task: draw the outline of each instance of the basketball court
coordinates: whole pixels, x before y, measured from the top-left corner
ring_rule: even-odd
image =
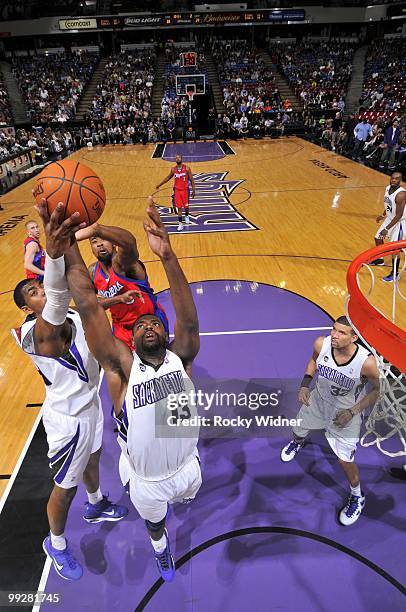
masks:
[[[5,409],[0,416],[0,539],[0,572],[11,589],[38,590],[62,594],[59,609],[140,610],[172,610],[187,611],[266,609],[336,610],[403,609],[405,592],[404,554],[399,534],[405,531],[406,486],[389,475],[389,468],[401,465],[405,458],[384,456],[374,445],[356,451],[367,504],[357,524],[347,528],[338,525],[337,513],[347,494],[345,481],[323,434],[314,435],[295,461],[286,466],[279,459],[280,448],[290,437],[289,426],[254,426],[250,429],[232,421],[218,430],[202,427],[200,445],[203,485],[193,504],[175,507],[167,523],[178,572],[173,584],[164,584],[158,575],[145,528],[121,486],[117,472],[119,450],[110,416],[111,404],[104,383],[101,388],[105,420],[104,450],[101,461],[103,491],[130,508],[129,516],[118,524],[86,525],[81,516],[86,494],[80,487],[72,506],[66,531],[73,550],[85,571],[78,583],[62,581],[46,561],[41,542],[47,533],[46,502],[51,487],[46,458],[46,439],[38,416],[44,395],[43,384],[29,360],[23,358],[8,332],[23,321],[12,300],[12,289],[22,277],[23,222],[36,217],[31,192],[35,181],[31,179],[2,198],[0,249],[5,273],[0,288],[1,343],[0,386]],[[166,184],[155,196],[175,250],[191,286],[199,315],[202,346],[194,367],[195,386],[213,393],[217,389],[255,394],[271,390],[280,398],[277,407],[245,407],[238,413],[248,420],[259,415],[292,418],[297,414],[296,392],[316,337],[329,334],[333,319],[345,313],[348,265],[361,253],[372,247],[388,177],[294,136],[274,140],[183,143],[139,146],[108,146],[78,151],[72,157],[91,167],[102,179],[108,196],[102,223],[123,226],[137,236],[140,255],[173,327],[174,315],[162,267],[149,250],[142,227],[147,197],[168,173],[177,152],[193,171],[197,195],[190,208],[191,225],[177,233],[177,219],[171,209],[171,183]],[[375,269],[373,285],[367,268],[359,273],[360,284],[369,301],[390,320],[393,314],[393,287],[380,279],[390,272],[389,259],[385,267]],[[406,302],[398,296],[395,315],[398,326],[405,327]],[[88,244],[82,248],[86,263],[93,261]],[[405,273],[397,289],[406,295]],[[223,417],[232,419],[236,412],[226,407]]]

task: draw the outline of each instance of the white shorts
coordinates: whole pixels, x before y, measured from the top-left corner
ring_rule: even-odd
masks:
[[[361,420],[361,415],[355,415],[352,419],[346,426],[341,428],[334,425],[333,420],[336,414],[340,410],[332,410],[330,405],[323,401],[317,390],[314,389],[311,393],[309,406],[302,405],[296,419],[300,421],[300,425],[293,427],[293,431],[298,437],[305,438],[311,430],[324,430],[328,442],[335,455],[344,462],[353,462],[358,441],[360,436]]]
[[[202,483],[201,471],[198,456],[193,455],[181,469],[172,476],[164,480],[158,481],[147,481],[138,477],[132,469],[129,482],[131,501],[138,512],[143,519],[154,523],[158,523],[166,516],[168,505],[178,502],[187,502],[194,499]]]
[[[388,233],[387,238],[389,242],[395,242],[403,239],[406,229],[405,225],[406,225],[404,221],[400,221],[390,229]],[[375,236],[378,239],[382,230],[386,229],[387,225],[391,222],[391,219],[386,218],[380,226]]]
[[[43,422],[47,436],[49,450],[48,454],[50,468],[57,469],[54,479],[55,484],[62,488],[67,489],[75,487],[82,481],[83,473],[88,463],[90,455],[101,448],[103,431],[103,413],[99,402],[94,408],[90,408],[82,415],[75,417],[57,412],[48,407],[43,410]]]

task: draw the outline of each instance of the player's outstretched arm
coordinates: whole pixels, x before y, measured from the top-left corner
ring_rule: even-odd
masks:
[[[80,315],[86,336],[86,340],[90,350],[105,371],[110,392],[116,412],[120,413],[127,385],[132,363],[132,354],[126,345],[113,337],[106,314],[98,302],[94,288],[76,242],[71,247],[72,237],[62,236],[59,231],[60,221],[50,225],[46,206],[41,206],[39,212],[45,227],[47,250],[52,253],[54,257],[59,257],[65,253],[66,274],[70,291]],[[76,218],[76,212],[71,218]]]
[[[113,336],[108,319],[103,308],[99,303],[92,283],[76,242],[65,254],[68,283],[76,306],[80,315],[86,336],[86,340],[90,350],[105,372],[110,392],[116,413],[120,413],[126,390],[133,359],[130,349],[123,343]]]
[[[39,354],[50,357],[59,358],[68,351],[71,341],[71,328],[66,319],[71,298],[65,274],[65,260],[50,238],[47,242],[47,249],[44,276],[44,288],[47,300],[41,315],[37,317],[34,329],[34,338],[36,350]],[[46,236],[57,234],[59,243],[69,245],[71,239],[80,224],[78,220],[78,214],[72,216],[62,222],[64,211],[64,206],[61,202],[49,217],[46,212],[46,201],[44,200],[37,208],[43,221]],[[42,215],[45,211],[47,218]],[[37,290],[34,286],[32,290]]]
[[[114,265],[119,268],[117,272],[123,272],[127,275],[141,280],[145,280],[145,271],[143,266],[139,261],[139,253],[135,236],[127,230],[116,226],[108,226],[96,223],[86,228],[81,230],[76,233],[76,240],[80,241],[97,237],[110,242],[119,248],[114,258]]]
[[[156,185],[156,190],[157,190],[163,185],[172,179],[173,175],[173,173],[172,168],[170,172],[159,184]]]
[[[150,196],[147,211],[149,222],[143,222],[151,250],[160,258],[169,282],[171,297],[176,317],[174,329],[175,337],[170,347],[182,360],[186,369],[190,367],[199,350],[200,344],[197,312],[189,285],[176,256],[171,246],[168,234],[152,198]]]

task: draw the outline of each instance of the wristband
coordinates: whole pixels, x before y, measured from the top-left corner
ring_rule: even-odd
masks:
[[[311,375],[307,374],[305,374],[301,382],[300,386],[303,387],[309,388],[313,378]]]

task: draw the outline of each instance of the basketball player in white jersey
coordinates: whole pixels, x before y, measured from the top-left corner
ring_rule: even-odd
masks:
[[[307,435],[312,430],[324,430],[329,444],[345,473],[350,485],[350,492],[347,502],[339,513],[339,520],[342,525],[351,525],[358,519],[365,504],[365,497],[361,490],[358,468],[354,461],[355,450],[360,437],[361,415],[365,408],[376,402],[379,392],[379,375],[375,359],[367,350],[356,343],[357,337],[346,317],[342,316],[335,321],[330,337],[318,337],[314,344],[312,357],[308,363],[299,393],[299,401],[302,405],[297,417],[298,425],[293,428],[294,439],[281,450],[281,458],[283,462],[290,462],[303,446]],[[318,377],[314,389],[310,392],[309,387],[317,371]],[[368,381],[372,387],[368,394],[364,394],[364,386]]]
[[[88,496],[83,518],[90,523],[121,520],[128,513],[127,508],[113,504],[101,493],[99,483],[99,465],[103,428],[103,415],[98,397],[99,366],[87,347],[83,329],[78,313],[69,309],[70,295],[66,280],[64,257],[56,257],[52,242],[48,239],[44,281],[44,288],[37,279],[26,279],[18,283],[14,291],[14,300],[17,306],[29,315],[20,328],[13,330],[13,334],[19,346],[33,361],[46,386],[46,394],[42,410],[42,416],[48,442],[50,467],[54,469],[54,487],[48,502],[47,509],[50,531],[43,544],[44,551],[52,560],[57,573],[64,579],[77,580],[83,575],[83,569],[73,555],[65,538],[64,532],[70,506],[76,492],[78,484],[83,480]],[[58,228],[59,240],[69,245],[72,232],[78,227],[72,216]],[[54,224],[64,209],[63,205],[53,213],[50,224]]]
[[[124,481],[129,478],[131,500],[146,524],[152,543],[159,572],[165,581],[174,579],[175,568],[165,524],[169,504],[178,501],[189,501],[194,498],[202,482],[197,449],[198,429],[183,424],[182,419],[189,419],[196,414],[196,408],[177,401],[180,392],[188,392],[194,388],[190,379],[192,363],[199,350],[199,337],[197,313],[190,288],[170,243],[168,235],[153,201],[150,197],[147,213],[150,220],[144,224],[151,251],[160,258],[168,279],[175,313],[174,339],[168,346],[168,337],[162,322],[156,315],[144,314],[135,322],[133,334],[136,352],[132,353],[128,346],[113,336],[104,310],[98,302],[90,277],[76,243],[69,249],[62,243],[57,255],[65,254],[69,287],[80,314],[90,349],[104,370],[112,399],[116,418],[119,424],[119,441],[122,451],[120,470]],[[57,241],[56,231],[47,223],[46,205],[39,211],[45,223],[47,241]],[[173,411],[173,401],[177,405]]]
[[[375,245],[383,245],[385,237],[391,242],[395,242],[406,238],[406,189],[401,187],[402,175],[400,172],[394,172],[390,178],[390,183],[386,188],[384,198],[384,209],[383,214],[377,217],[376,221],[381,224],[375,236]],[[392,270],[390,274],[382,279],[385,282],[392,282],[398,280],[399,258],[396,259],[396,271],[394,260],[392,262]],[[372,265],[384,265],[384,258],[379,258],[370,263]]]

